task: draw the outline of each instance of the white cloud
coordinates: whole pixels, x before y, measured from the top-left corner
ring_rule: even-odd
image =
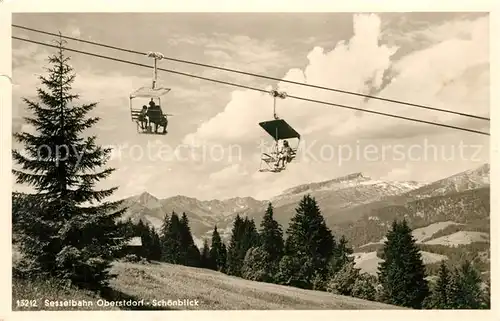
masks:
[[[184,148],[178,160],[165,162],[144,160],[139,162],[126,159],[113,161],[111,165],[119,168],[110,184],[122,186],[118,193],[129,194],[146,189],[156,195],[183,194],[204,198],[248,195],[267,198],[293,185],[326,179],[356,171],[369,171],[397,179],[416,178],[416,172],[425,170],[425,178],[431,179],[458,171],[472,162],[413,164],[405,168],[404,162],[371,162],[361,159],[343,163],[309,160],[300,155],[290,164],[285,172],[277,174],[258,172],[259,160],[256,147],[260,139],[271,140],[257,123],[272,119],[273,100],[269,94],[237,89],[227,96],[224,87],[218,87],[215,96],[212,84],[189,78],[181,83],[175,81],[167,101],[168,111],[176,114],[169,125],[169,134],[161,139],[174,147],[180,143],[206,145],[208,151],[215,147],[223,149],[226,154],[221,161],[215,161],[212,154],[196,149],[193,156],[206,158],[194,161],[192,152]],[[290,80],[351,91],[368,93],[381,84],[382,77],[389,69],[396,77],[377,92],[379,96],[474,113],[488,113],[489,104],[488,19],[445,24],[427,31],[419,30],[419,39],[425,37],[426,47],[408,54],[408,41],[397,42],[390,46],[379,43],[382,33],[380,19],[375,15],[356,15],[353,22],[355,35],[348,41],[338,43],[330,52],[317,45],[307,54],[308,64],[304,69],[292,68],[283,77]],[[277,112],[309,142],[319,141],[333,145],[352,142],[359,138],[367,138],[370,142],[382,137],[391,142],[397,139],[404,144],[423,132],[428,136],[434,128],[427,125],[415,127],[409,122],[318,104],[291,99],[277,100]],[[79,69],[74,89],[83,99],[98,100],[99,104],[94,113],[102,117],[97,132],[103,143],[138,145],[145,146],[150,138],[136,134],[128,112],[128,93],[140,86],[150,83],[148,78],[118,74],[98,74],[94,71]],[[279,66],[280,70],[292,58],[286,57],[273,43],[240,36],[216,35],[215,38],[201,37],[175,40],[201,45],[207,55],[221,60],[216,64],[263,73],[266,68]],[[412,117],[457,124],[457,118],[444,115],[435,118],[432,112],[363,98],[283,83],[278,86],[289,94],[367,109],[372,109]],[[14,97],[33,95],[38,81],[32,74],[41,72],[41,62],[48,54],[27,45],[22,49],[16,49],[14,57],[23,68],[14,68],[14,81],[21,81],[21,85],[14,89]],[[190,125],[199,124],[197,130],[184,137],[178,133]],[[460,133],[448,130],[439,135],[455,135],[459,139]],[[237,149],[229,150],[231,146],[241,146],[243,154],[241,158]],[[489,142],[485,139],[474,142],[485,145]],[[26,115],[20,108],[17,117]],[[450,140],[449,136],[441,141],[447,144]],[[223,77],[221,72],[213,78]],[[16,102],[14,108],[18,108],[21,104]]]
[[[480,19],[470,24],[470,40],[453,38],[419,51],[414,52],[404,57],[392,65],[398,76],[386,88],[378,94],[382,97],[396,97],[401,100],[444,109],[481,115],[489,115],[489,56],[488,39],[482,36],[489,31],[487,21]],[[338,135],[355,134],[354,127],[354,121],[359,128],[368,129],[367,135],[374,135],[382,130],[387,132],[392,131],[419,131],[428,129],[430,125],[415,125],[406,121],[398,121],[388,118],[376,116],[366,116],[346,122],[342,126],[335,129],[334,133]],[[412,107],[399,106],[376,100],[371,100],[365,104],[364,108],[410,117],[454,125],[467,125],[478,128],[476,124],[489,124],[482,122],[474,121],[470,123],[463,123],[464,117],[432,112]],[[371,126],[376,118],[377,127]]]
[[[382,85],[383,74],[390,70],[397,76],[377,92],[379,96],[468,113],[489,115],[489,67],[488,18],[449,24],[461,27],[457,30],[445,25],[432,29],[439,31],[439,37],[434,34],[429,46],[405,55],[398,60],[392,61],[399,48],[395,46],[387,46],[379,43],[382,34],[380,17],[373,15],[354,15],[354,36],[348,41],[338,43],[333,50],[326,52],[322,47],[314,47],[308,56],[309,63],[304,70],[291,68],[284,78],[289,80],[362,93],[366,93]],[[391,139],[404,139],[424,135],[448,134],[450,129],[437,129],[428,125],[417,125],[407,121],[290,99],[278,100],[278,114],[294,127],[306,140],[341,141],[347,142],[361,138],[374,140],[378,138]],[[233,91],[231,99],[222,112],[200,125],[197,131],[185,137],[185,141],[196,140],[217,143],[237,142],[250,144],[267,137],[257,123],[272,118],[272,98],[267,94],[244,90]],[[291,95],[327,101],[334,103],[453,125],[481,128],[481,123],[466,121],[458,117],[376,100],[365,101],[363,97],[359,97],[313,89],[281,82],[278,87]],[[281,190],[287,186],[311,181],[316,177],[339,173],[331,164],[309,164],[303,162],[291,163],[285,175],[254,173],[248,186],[258,182],[260,187],[249,187],[255,194],[268,195]],[[415,172],[422,168],[412,166],[395,170],[387,176],[405,178],[415,177]],[[343,168],[372,168],[376,165],[360,161]],[[384,168],[377,168],[383,172],[394,166],[398,169],[401,165],[388,165]],[[456,169],[465,164],[457,161]],[[438,163],[435,168],[443,169]]]
[[[355,34],[348,43],[339,43],[331,52],[325,52],[322,48],[316,47],[308,54],[309,64],[304,71],[292,68],[285,77],[286,79],[357,92],[366,92],[371,89],[367,85],[380,86],[384,71],[393,68],[399,75],[378,95],[385,97],[429,105],[436,107],[476,113],[487,113],[489,109],[487,100],[488,76],[488,53],[487,20],[481,19],[470,23],[469,30],[470,39],[453,39],[442,42],[432,47],[408,55],[396,62],[391,62],[391,57],[398,49],[394,47],[387,47],[378,43],[380,35],[380,19],[375,15],[358,15],[354,17]],[[358,135],[375,135],[379,132],[391,131],[396,125],[400,129],[412,123],[323,105],[288,99],[284,101],[278,101],[278,114],[291,123],[302,132],[309,135],[330,133],[335,136]],[[197,137],[212,141],[243,140],[250,141],[258,139],[260,130],[257,123],[270,118],[272,114],[272,99],[266,94],[247,91],[234,91],[232,98],[223,111],[203,124],[190,137]],[[449,122],[458,120],[445,114],[435,116],[427,110],[420,110],[413,107],[405,107],[376,100],[364,102],[363,98],[307,88],[281,82],[280,88],[295,96],[308,97],[361,108],[387,112],[415,118],[425,117],[429,120],[439,120]],[[482,82],[480,87],[466,88],[468,70],[479,65],[485,66],[482,70],[476,69],[477,76]],[[421,131],[430,127],[421,127]]]
[[[380,47],[377,41],[380,27],[380,21],[376,15],[366,16],[360,15],[355,17],[354,22],[356,34],[348,43],[339,43],[334,50],[326,53],[319,47],[315,47],[308,55],[309,64],[304,70],[292,69],[285,75],[285,79],[323,86],[327,86],[350,90],[364,90],[366,81],[373,78],[380,79],[382,72],[390,66],[390,58],[397,48]],[[268,94],[246,91],[235,91],[225,110],[202,125],[193,136],[201,137],[205,140],[225,141],[229,139],[250,141],[258,139],[261,130],[258,126],[258,122],[272,118],[272,99]],[[317,104],[307,103],[291,99],[277,101],[278,113],[296,128],[305,133],[319,132],[343,122],[348,118],[352,117],[352,112]],[[360,105],[360,98],[293,85],[286,83],[280,83],[280,89],[296,96],[310,97],[315,99],[332,101],[343,104]]]

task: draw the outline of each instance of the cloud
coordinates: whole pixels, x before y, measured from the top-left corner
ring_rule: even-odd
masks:
[[[212,197],[220,197],[224,198],[240,196],[245,193],[246,186],[241,184],[249,175],[249,171],[243,164],[236,163],[222,169],[217,172],[214,172],[209,175],[207,180],[197,186],[199,189],[210,193]],[[232,186],[232,188],[228,190],[227,186]]]
[[[366,80],[373,79],[379,82],[384,70],[390,65],[390,58],[397,48],[380,47],[377,41],[380,24],[378,17],[359,15],[354,18],[355,34],[348,44],[342,42],[338,44],[335,49],[326,53],[321,47],[315,47],[308,55],[309,64],[304,70],[292,69],[285,75],[284,79],[300,82],[304,82],[322,86],[329,86],[349,90],[364,89]],[[271,118],[273,102],[271,97],[267,94],[243,90],[233,91],[231,100],[222,112],[202,125],[192,136],[202,137],[206,140],[225,141],[229,139],[250,141],[258,139],[258,122]],[[277,102],[278,114],[295,126],[302,132],[309,133],[322,131],[344,122],[347,118],[352,117],[352,112],[315,104],[307,103],[292,99]],[[334,101],[338,103],[359,105],[360,99],[349,96],[302,87],[281,82],[280,89],[296,96],[311,97],[315,99]]]
[[[121,186],[118,195],[127,196],[146,189],[159,197],[181,194],[203,198],[245,196],[268,198],[293,185],[323,180],[358,171],[377,177],[435,179],[475,165],[470,156],[467,160],[415,162],[389,159],[368,160],[364,156],[338,162],[338,158],[319,157],[321,153],[346,145],[354,149],[373,142],[378,148],[393,144],[402,144],[405,148],[421,144],[426,137],[445,146],[456,146],[462,141],[483,146],[490,144],[488,138],[464,136],[459,132],[427,125],[414,125],[409,122],[290,98],[277,101],[277,113],[302,135],[302,150],[284,172],[277,174],[259,172],[260,153],[259,144],[273,142],[257,123],[273,118],[273,98],[266,93],[230,88],[191,78],[161,76],[161,82],[172,90],[163,101],[166,112],[176,114],[169,124],[169,135],[160,137],[138,135],[129,113],[128,94],[135,89],[150,83],[150,72],[122,65],[116,68],[100,60],[91,61],[75,54],[73,63],[78,73],[73,90],[83,98],[79,103],[98,101],[98,105],[92,114],[101,117],[101,122],[91,132],[97,134],[101,143],[124,147],[122,156],[112,160],[109,165],[119,169],[108,184]],[[285,79],[362,93],[373,93],[385,97],[473,113],[489,114],[488,19],[484,18],[457,23],[452,21],[440,25],[418,24],[416,32],[411,19],[401,22],[407,32],[395,35],[395,26],[383,24],[378,15],[354,15],[352,38],[336,43],[325,43],[325,37],[338,39],[328,31],[314,39],[300,38],[290,42],[310,43],[309,52],[299,57],[293,46],[288,47],[266,40],[236,34],[216,33],[211,35],[192,33],[186,37],[175,34],[165,42],[176,43],[176,50],[193,53],[186,59],[201,61],[210,59],[208,63],[265,74],[283,74]],[[459,118],[424,110],[281,82],[277,84],[243,77],[216,71],[205,71],[203,75],[225,80],[229,79],[269,90],[275,86],[291,95],[310,98],[340,104],[457,125],[481,127],[478,122],[470,123]],[[13,49],[14,78],[19,84],[14,90],[14,112],[13,127],[20,129],[24,123],[20,118],[27,113],[19,98],[34,95],[38,81],[33,75],[41,73],[48,51],[24,44]],[[131,150],[142,148],[145,153],[150,142],[170,147],[170,158],[146,157],[132,159]],[[186,66],[178,69],[199,75],[199,67]],[[73,29],[74,35],[89,37],[83,27]],[[479,157],[482,161],[489,158],[486,146]],[[313,144],[312,155],[306,149]]]
[[[378,95],[452,110],[487,114],[489,109],[487,98],[489,63],[487,33],[488,22],[483,18],[470,23],[468,28],[458,32],[469,32],[470,39],[450,39],[423,50],[412,53],[397,61],[390,61],[399,48],[378,44],[381,33],[381,22],[377,15],[355,15],[354,20],[354,36],[347,42],[340,42],[330,53],[316,46],[308,55],[309,64],[304,70],[291,69],[284,78],[290,80],[363,93],[381,86],[384,73],[391,67],[397,75]],[[294,125],[299,131],[309,136],[320,135],[346,136],[355,134],[361,136],[385,135],[395,129],[406,131],[405,135],[411,135],[429,129],[429,125],[415,126],[408,122],[334,107],[288,99],[278,102],[278,114]],[[237,141],[244,140],[251,141],[259,138],[257,123],[270,118],[272,111],[272,99],[266,94],[244,90],[233,91],[231,99],[223,111],[200,126],[190,137],[201,137],[205,140],[222,141],[232,140]],[[360,108],[398,114],[398,115],[454,124],[459,119],[443,114],[433,114],[427,110],[420,110],[413,107],[404,107],[376,100],[367,100],[363,98],[302,87],[282,82],[279,88],[296,96],[307,97]],[[466,88],[472,73],[479,81],[474,88]]]
[[[483,18],[477,20],[469,25],[469,39],[453,38],[446,40],[422,50],[411,53],[394,63],[392,67],[398,75],[378,95],[382,97],[396,97],[403,101],[416,102],[422,105],[485,116],[489,116],[489,57],[488,38],[483,35],[488,33],[488,21]],[[371,137],[380,133],[387,135],[394,131],[408,135],[413,135],[421,131],[432,129],[427,125],[417,125],[403,121],[396,121],[385,117],[373,116],[366,116],[346,122],[341,127],[337,127],[333,133],[337,135],[350,135],[354,134],[355,125],[369,131],[364,134]],[[412,107],[397,106],[380,101],[370,100],[362,107],[374,110],[453,125],[458,125],[485,130],[489,124],[483,121],[470,120],[448,114],[442,114]],[[371,125],[375,117],[377,117],[377,128]],[[461,35],[466,30],[457,30]]]
[[[416,49],[407,48],[408,42],[393,42],[389,46],[380,42],[384,34],[380,18],[376,15],[359,14],[353,18],[354,36],[348,41],[340,41],[330,52],[318,46],[312,49],[307,57],[309,63],[304,69],[292,68],[286,74],[284,79],[361,93],[377,92],[379,96],[440,108],[482,115],[489,115],[489,72],[488,19],[484,17],[459,23],[451,21],[425,31],[419,28],[418,35],[426,45]],[[319,146],[326,143],[351,142],[356,139],[381,140],[405,143],[414,138],[418,139],[449,134],[451,130],[329,106],[291,99],[277,100],[278,114],[296,129],[309,143],[317,141]],[[196,131],[186,136],[184,141],[201,141],[224,144],[236,142],[250,146],[262,139],[269,139],[257,123],[272,119],[272,99],[268,94],[245,90],[234,90],[224,110],[200,125]],[[427,110],[337,93],[308,88],[287,83],[280,83],[279,88],[294,96],[306,97],[359,108],[452,125],[483,129],[488,126],[487,122],[475,121]],[[255,172],[245,183],[255,193],[264,197],[281,190],[290,185],[304,183],[330,174],[334,176],[349,169],[372,169],[380,174],[395,165],[376,166],[360,159],[352,164],[343,164],[342,171],[325,161],[314,161],[314,165],[303,160],[291,164],[284,175],[272,175]],[[415,172],[422,169],[418,165],[395,170],[388,176],[404,178],[415,177]],[[433,170],[427,178],[435,178],[439,173]],[[480,144],[488,144],[488,139],[481,139]],[[466,164],[457,161],[453,168],[459,168],[458,164]],[[446,168],[439,165],[433,163],[434,168]],[[406,52],[398,58],[398,51]],[[451,133],[462,137],[456,131]],[[256,161],[251,156],[248,161]],[[230,185],[234,186],[233,177]]]
[[[211,39],[207,39],[204,43],[204,52],[213,64],[222,67],[236,69],[241,69],[241,66],[245,66],[244,70],[254,73],[266,73],[290,62],[291,58],[286,52],[277,46],[273,41],[253,38],[245,35],[233,35],[222,33],[214,33]],[[212,77],[236,79],[240,82],[243,80],[240,74],[224,73],[216,70],[210,69],[203,72],[203,76],[208,77]],[[244,82],[253,81],[250,78]]]

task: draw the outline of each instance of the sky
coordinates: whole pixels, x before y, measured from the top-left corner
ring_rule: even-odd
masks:
[[[168,134],[164,136],[140,135],[130,118],[128,95],[137,88],[150,85],[152,74],[150,69],[69,52],[76,75],[73,91],[81,96],[78,103],[98,102],[92,116],[101,117],[100,122],[88,134],[97,135],[99,143],[114,148],[108,165],[117,169],[102,187],[120,186],[114,197],[130,196],[146,191],[160,198],[183,195],[204,199],[220,199],[249,196],[265,200],[295,185],[325,180],[356,172],[380,180],[430,182],[489,162],[490,140],[487,136],[289,98],[277,101],[277,114],[302,135],[297,158],[281,173],[259,172],[261,152],[272,145],[272,140],[257,124],[273,118],[273,98],[268,94],[160,71],[159,84],[172,90],[162,100],[162,111],[175,115],[169,118]],[[143,52],[154,51],[169,57],[240,70],[272,77],[489,117],[490,102],[489,19],[487,14],[475,13],[237,13],[14,13],[11,23]],[[163,68],[266,90],[274,88],[295,96],[489,132],[489,122],[356,96],[163,60],[158,65]],[[13,39],[13,131],[33,131],[22,118],[29,115],[22,98],[36,99],[37,75],[46,75],[47,58],[55,49]],[[145,64],[152,65],[152,59],[68,40],[67,47]],[[49,36],[14,28],[13,36],[49,43],[54,39]],[[132,101],[135,108],[142,106],[143,101]]]

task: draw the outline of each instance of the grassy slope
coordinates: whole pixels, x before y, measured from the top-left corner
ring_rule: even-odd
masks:
[[[400,307],[317,291],[306,290],[290,287],[251,281],[226,275],[215,271],[156,262],[149,264],[137,264],[125,262],[115,262],[112,271],[119,276],[110,283],[114,292],[104,297],[109,301],[114,300],[127,299],[150,301],[155,300],[199,299],[200,305],[192,308],[202,310],[234,310],[243,309],[266,310],[280,310],[291,309],[295,310],[314,309],[401,309]],[[34,310],[39,310],[44,299],[57,300],[87,300],[95,302],[101,298],[91,293],[74,288],[64,288],[53,280],[37,281],[23,280],[14,278],[12,289],[12,308],[17,311]],[[16,301],[22,299],[31,300],[38,299],[38,309],[16,308]],[[49,308],[41,307],[45,310],[67,310],[71,309],[118,310],[112,307],[76,308]],[[156,310],[189,309],[172,307],[156,308],[150,306],[144,309]]]
[[[116,262],[112,271],[120,276],[113,282],[113,287],[123,293],[147,300],[155,300],[199,299],[200,305],[194,309],[206,310],[265,309],[365,309],[400,309],[402,308],[345,296],[334,295],[326,292],[306,290],[272,284],[250,281],[209,270],[155,262],[151,264],[136,264]]]

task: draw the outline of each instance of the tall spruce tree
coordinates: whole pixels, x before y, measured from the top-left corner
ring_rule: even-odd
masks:
[[[382,286],[381,298],[387,303],[417,309],[422,308],[422,304],[429,292],[427,281],[425,280],[426,274],[425,269],[420,252],[412,235],[412,231],[407,224],[406,219],[401,222],[393,221],[392,228],[387,235],[387,240],[384,245],[382,256],[383,261],[379,265],[378,277]]]
[[[336,273],[340,271],[345,265],[351,263],[354,259],[350,256],[353,252],[353,248],[348,246],[348,241],[343,234],[338,243],[334,242],[334,246],[331,260],[330,261],[330,277],[334,277]]]
[[[210,255],[210,249],[207,238],[206,240],[205,238],[204,241],[202,249],[200,255],[200,267],[209,269],[211,268]]]
[[[224,272],[226,265],[226,249],[222,241],[219,232],[218,234],[217,226],[215,226],[212,235],[211,246],[209,254],[210,259],[210,263],[209,265],[211,269]]]
[[[269,203],[263,218],[260,225],[260,231],[259,235],[260,245],[264,251],[268,253],[271,263],[278,263],[282,256],[283,256],[284,248],[283,232],[281,227],[279,223],[273,218],[273,208],[271,203]]]
[[[140,249],[139,253],[141,257],[147,259],[151,259],[152,242],[153,242],[152,238],[150,234],[149,226],[141,220],[139,220],[135,228],[136,230],[136,236],[140,237],[142,245]]]
[[[136,224],[134,224],[131,219],[131,218],[126,219],[128,220],[121,221],[120,226],[121,229],[120,232],[123,235],[128,239],[134,237],[136,233]]]
[[[327,227],[320,210],[314,198],[309,195],[305,195],[296,209],[296,214],[291,220],[287,233],[288,236],[285,243],[285,254],[294,265],[301,268],[291,269],[287,270],[301,275],[281,275],[280,279],[297,280],[297,286],[308,288],[312,288],[314,282],[324,283],[328,276],[328,268],[329,264],[335,244],[335,240],[329,228]]]
[[[453,309],[479,309],[483,307],[483,296],[484,294],[481,288],[482,281],[478,270],[474,267],[470,261],[465,261],[453,272],[450,288],[450,302]]]
[[[161,245],[161,261],[168,262],[168,258],[169,252],[168,253],[169,240],[169,236],[168,236],[170,228],[170,218],[167,212],[164,216],[162,224],[160,230],[159,234]]]
[[[150,255],[149,259],[152,260],[159,261],[161,258],[162,250],[160,237],[157,232],[153,226],[150,226],[149,231],[150,229],[151,244],[151,248]]]
[[[169,263],[176,264],[181,264],[181,223],[179,218],[177,214],[173,212],[170,217],[168,225],[168,229],[166,234],[163,239],[163,257],[164,261]]]
[[[246,270],[259,269],[259,276],[256,280],[261,280],[269,282],[273,281],[276,274],[279,268],[279,264],[284,252],[284,247],[283,232],[281,227],[277,221],[273,217],[273,208],[271,203],[269,203],[260,225],[259,242],[260,246],[253,249],[253,253],[249,258],[245,257],[245,260],[251,260],[246,265]],[[248,276],[248,271],[246,273]]]
[[[260,245],[260,236],[257,230],[256,225],[254,219],[250,219],[246,216],[243,222],[243,234],[241,238],[240,247],[240,252],[242,255],[242,262],[247,252],[250,248],[255,247]]]
[[[238,275],[243,261],[239,252],[240,248],[240,244],[243,233],[244,222],[238,214],[237,214],[233,223],[232,231],[231,236],[227,252],[227,273],[231,275]]]
[[[450,299],[451,281],[451,277],[450,272],[445,262],[442,261],[439,268],[438,277],[436,282],[433,288],[430,295],[425,299],[425,307],[432,309],[450,309],[454,307]]]
[[[111,276],[109,272],[111,262],[120,255],[127,239],[120,235],[123,231],[118,225],[117,220],[126,209],[120,208],[121,202],[104,201],[116,191],[117,187],[101,190],[95,188],[96,183],[105,179],[115,170],[111,168],[105,168],[111,150],[103,148],[97,144],[95,136],[84,137],[83,132],[96,124],[100,118],[86,116],[96,107],[96,103],[78,105],[75,103],[79,96],[71,93],[75,75],[72,68],[69,64],[70,58],[65,55],[63,39],[58,39],[58,52],[49,57],[48,75],[38,77],[45,89],[37,88],[39,102],[23,99],[33,116],[24,119],[37,130],[35,134],[26,132],[14,133],[14,138],[25,146],[24,151],[12,150],[13,160],[23,167],[19,170],[13,170],[17,183],[30,185],[36,191],[29,197],[37,203],[36,211],[24,212],[18,223],[20,245],[23,253],[32,263],[29,268],[32,272],[67,280],[79,286],[95,290],[106,287]]]
[[[198,267],[200,263],[200,253],[198,248],[194,242],[189,225],[189,221],[186,214],[184,212],[180,221],[180,252],[181,260],[180,264],[191,266]]]
[[[224,242],[221,241],[220,261],[219,267],[220,266],[219,270],[224,273],[226,273],[227,269],[227,248]]]

